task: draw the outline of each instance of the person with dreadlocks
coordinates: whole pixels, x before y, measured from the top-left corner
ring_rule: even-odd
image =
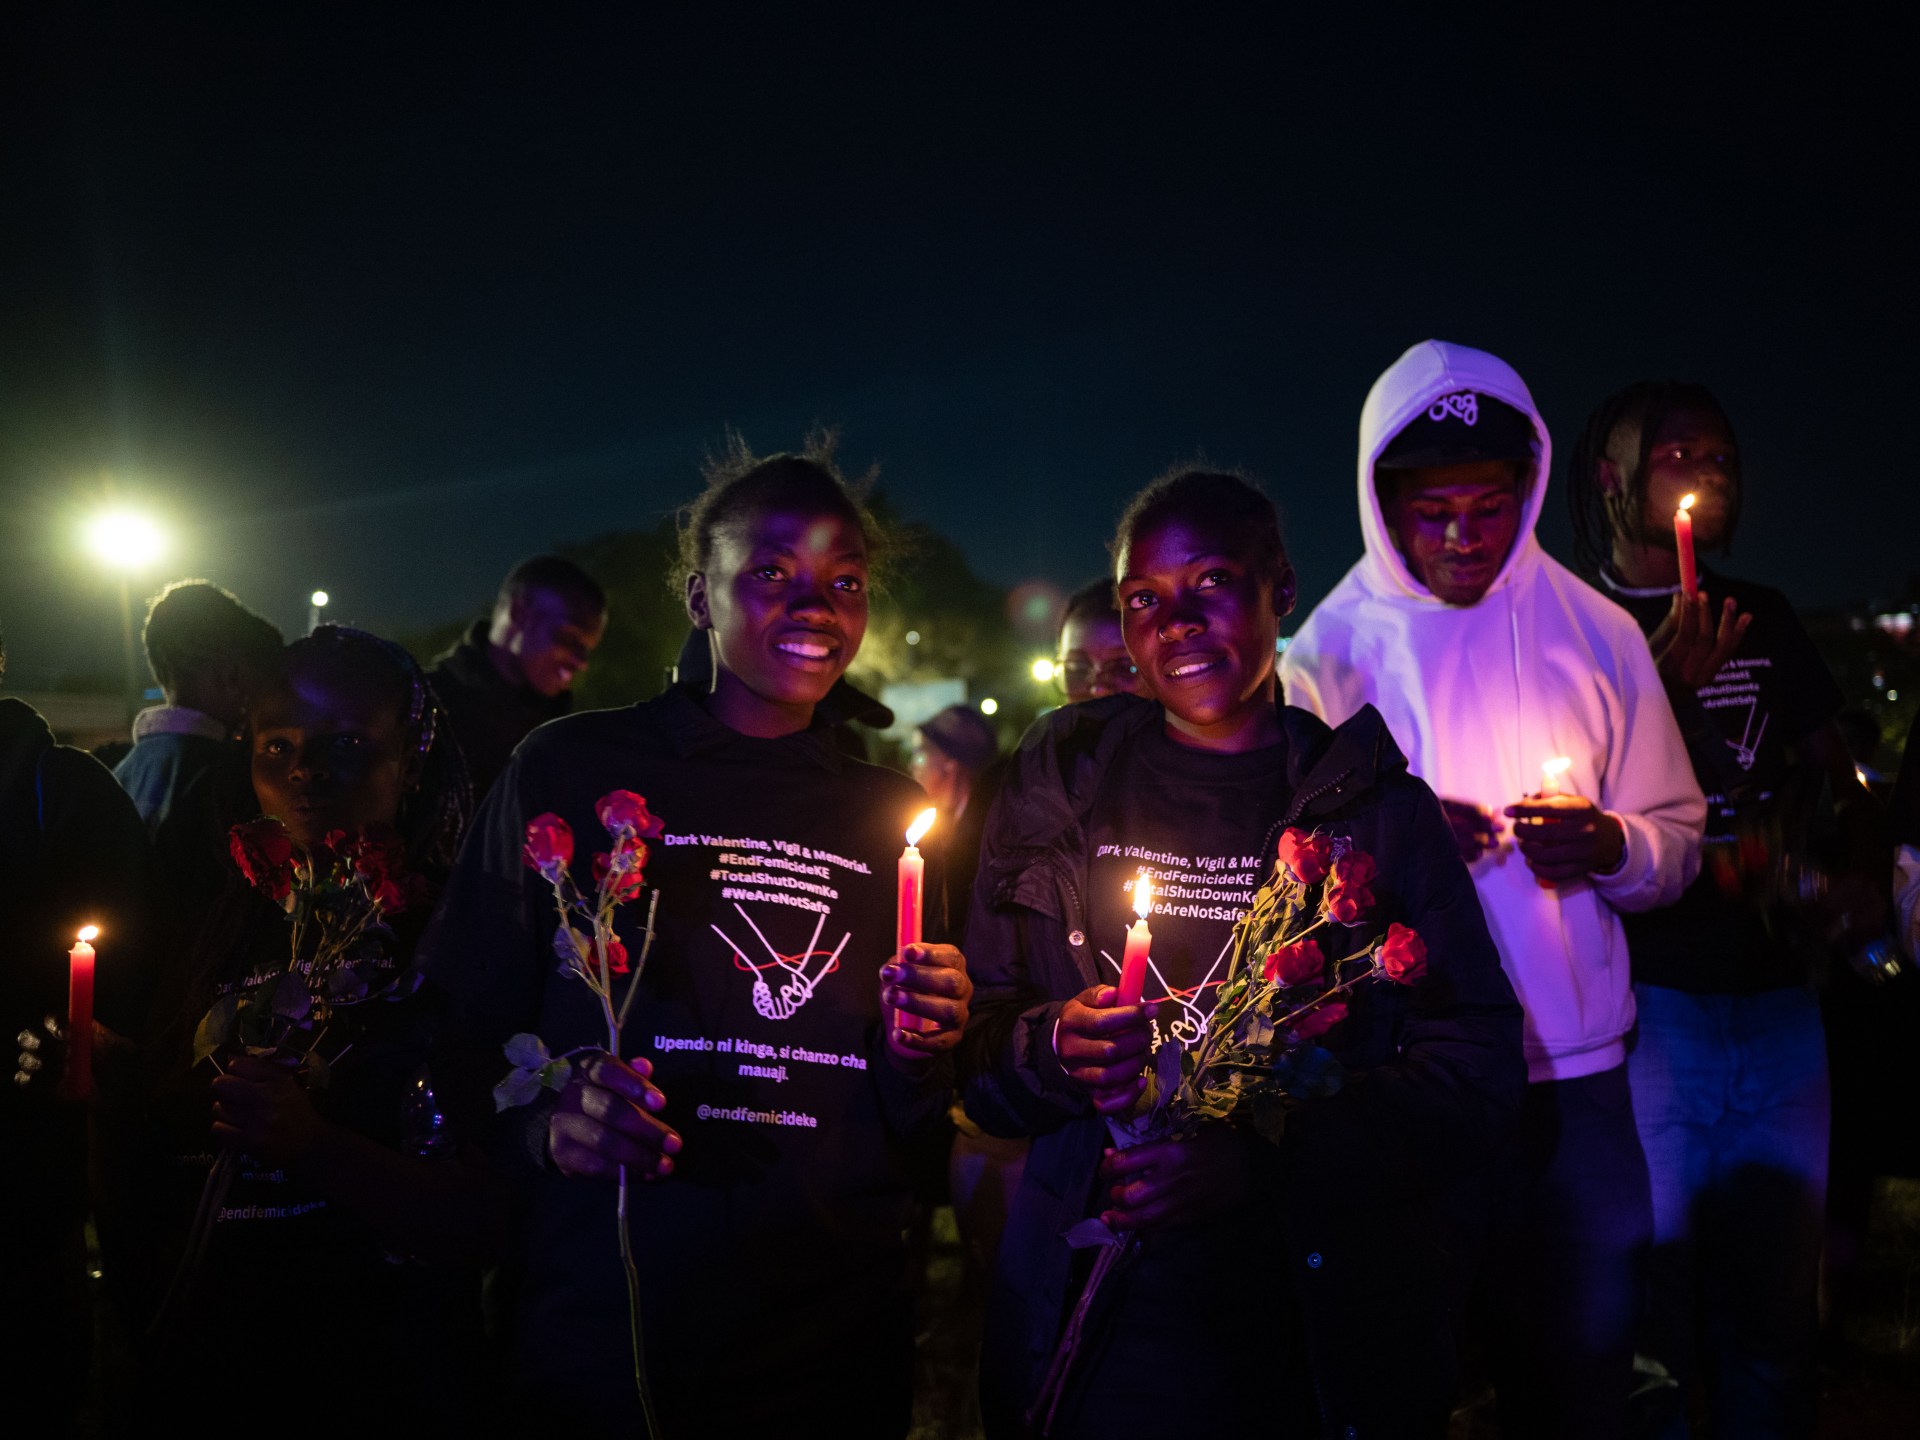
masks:
[[[1488,1273],[1496,1310],[1493,1357],[1503,1434],[1617,1439],[1624,1427],[1650,1220],[1646,1172],[1630,1109],[1624,1059],[1633,1013],[1620,916],[1672,903],[1696,874],[1704,803],[1643,637],[1619,609],[1546,554],[1534,534],[1551,464],[1548,431],[1521,376],[1493,354],[1431,340],[1412,347],[1374,383],[1361,413],[1357,492],[1366,552],[1299,630],[1280,663],[1287,699],[1335,724],[1373,704],[1417,773],[1440,797],[1524,1013],[1528,1082],[1512,1173],[1497,1180]]]
[[[1739,447],[1723,407],[1704,385],[1645,380],[1622,388],[1594,410],[1571,457],[1569,492],[1580,564],[1646,631],[1709,809],[1702,874],[1670,905],[1625,917],[1639,1023],[1628,1066],[1635,1118],[1651,1174],[1654,1224],[1648,1319],[1640,1347],[1680,1382],[1660,1435],[1685,1437],[1688,1403],[1704,1404],[1716,1434],[1762,1437],[1812,1434],[1817,1394],[1814,1355],[1830,1117],[1826,1044],[1809,966],[1826,943],[1851,950],[1884,930],[1886,871],[1877,804],[1859,783],[1837,719],[1845,700],[1786,598],[1778,590],[1701,568],[1697,597],[1682,593],[1672,518],[1683,496],[1693,494],[1694,543],[1705,552],[1730,549],[1743,498]],[[1783,894],[1778,880],[1816,865],[1832,872],[1825,901],[1810,908]]]
[[[290,933],[283,907],[230,862],[218,893],[189,899],[141,1043],[144,1086],[116,1122],[115,1211],[127,1260],[122,1296],[137,1323],[157,1319],[124,1400],[144,1430],[220,1407],[293,1435],[451,1419],[462,1336],[478,1337],[478,1280],[402,1260],[453,1253],[463,1218],[480,1212],[458,1166],[428,1161],[444,1148],[424,1070],[437,1020],[434,992],[406,982],[414,947],[456,851],[470,803],[464,767],[419,666],[399,646],[357,630],[326,625],[289,645],[249,715],[246,746],[256,813],[279,820],[299,851],[329,846],[331,832],[397,831],[405,871],[426,884],[366,940],[395,984],[364,1004],[337,1008],[322,1052],[329,1064],[307,1085],[257,1051],[193,1060],[196,1027],[215,1001],[286,965]],[[164,1302],[214,1155],[229,1148],[242,1157],[191,1285]]]

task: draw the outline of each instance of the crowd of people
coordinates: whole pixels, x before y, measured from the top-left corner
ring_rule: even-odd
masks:
[[[1638,382],[1595,408],[1564,470],[1579,552],[1563,565],[1535,537],[1552,463],[1548,428],[1519,374],[1489,353],[1426,341],[1384,371],[1361,407],[1357,491],[1365,554],[1283,644],[1297,589],[1274,502],[1244,474],[1180,466],[1123,504],[1107,572],[1066,604],[1056,660],[1065,698],[1008,751],[979,709],[954,705],[914,728],[909,776],[864,758],[886,708],[848,683],[888,541],[825,443],[764,457],[731,445],[684,510],[679,574],[690,630],[671,684],[625,708],[573,712],[571,691],[609,623],[601,584],[551,555],[517,566],[490,613],[428,667],[387,638],[328,624],[290,642],[226,591],[186,580],[152,601],[143,637],[163,703],[141,713],[116,770],[61,745],[27,705],[0,698],[0,1018],[20,1057],[0,1103],[14,1165],[0,1207],[9,1408],[45,1433],[138,1433],[217,1415],[288,1434],[518,1432],[537,1424],[668,1435],[905,1435],[912,1405],[916,1215],[949,1200],[984,1304],[978,1386],[987,1435],[1438,1436],[1473,1385],[1491,1384],[1503,1437],[1811,1436],[1833,1107],[1820,987],[1920,939],[1920,759],[1909,746],[1889,812],[1860,784],[1837,725],[1843,697],[1779,591],[1689,564],[1672,522],[1684,494],[1701,552],[1727,549],[1744,499],[1733,423],[1703,386]],[[1404,924],[1425,942],[1424,975],[1350,995],[1317,1038],[1349,1078],[1287,1097],[1282,1120],[1133,1142],[1125,1128],[1163,1054],[1200,1043],[1255,890],[1302,843],[1370,857],[1367,919],[1327,913],[1327,935]],[[63,954],[84,924],[100,929],[90,1046],[75,1043]],[[931,803],[922,930],[904,935],[903,831]],[[1141,876],[1153,884],[1151,969],[1136,999],[1119,984]],[[1132,1245],[1087,1306],[1089,1219]],[[330,933],[339,894],[365,895],[373,922]]]

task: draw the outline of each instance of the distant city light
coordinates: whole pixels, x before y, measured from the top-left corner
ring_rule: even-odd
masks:
[[[117,510],[101,514],[88,523],[85,534],[87,547],[96,559],[112,568],[129,572],[145,568],[165,551],[165,538],[159,527],[151,518],[133,511]]]
[[[979,709],[984,715],[991,716],[997,713],[998,703],[994,697],[986,697],[979,702]]]
[[[310,604],[316,608],[325,608],[329,603],[330,598],[326,590],[314,590],[310,597]]]
[[[906,644],[910,646],[917,646],[921,641],[921,634],[916,630],[908,630],[905,634],[904,639]]]
[[[1041,683],[1049,683],[1055,676],[1055,665],[1051,659],[1043,657],[1034,659],[1031,665],[1031,673],[1034,680]]]
[[[1897,703],[1899,698],[1899,691],[1890,688],[1887,692],[1887,700],[1891,703]]]

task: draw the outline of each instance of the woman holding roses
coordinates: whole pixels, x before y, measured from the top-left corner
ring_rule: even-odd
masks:
[[[1294,582],[1271,501],[1238,475],[1180,470],[1148,486],[1127,508],[1112,549],[1125,639],[1148,697],[1115,696],[1054,712],[1026,738],[989,826],[967,934],[978,989],[958,1065],[968,1113],[990,1133],[1033,1137],[1032,1155],[1009,1220],[981,1372],[990,1435],[1021,1435],[1089,1263],[1064,1237],[1090,1215],[1141,1239],[1094,1297],[1052,1434],[1207,1433],[1442,1435],[1451,1396],[1450,1287],[1436,1215],[1442,1190],[1490,1155],[1504,1137],[1523,1083],[1519,1013],[1438,807],[1371,710],[1335,730],[1277,701],[1274,667],[1278,622],[1293,606]],[[1425,942],[1427,975],[1416,984],[1359,987],[1295,1027],[1331,1050],[1353,1073],[1328,1099],[1289,1101],[1280,1142],[1218,1123],[1185,1140],[1116,1145],[1106,1122],[1133,1113],[1156,1046],[1197,1044],[1208,1031],[1230,935],[1278,856],[1303,883],[1325,884],[1325,921],[1268,963],[1297,984],[1388,931],[1379,963],[1412,978],[1411,928]],[[1123,1005],[1114,984],[1132,884],[1143,871],[1154,884],[1151,965],[1142,1004]],[[1361,1339],[1390,1320],[1392,1354]]]
[[[427,1161],[445,1148],[426,1074],[437,1004],[412,971],[413,950],[462,832],[468,800],[465,776],[419,668],[400,647],[362,632],[326,625],[290,645],[248,720],[247,756],[255,818],[235,815],[218,868],[199,867],[220,885],[210,896],[177,895],[176,936],[141,1051],[144,1090],[111,1109],[116,1206],[126,1252],[114,1276],[145,1336],[136,1384],[125,1398],[142,1427],[203,1414],[210,1399],[288,1434],[459,1419],[479,1342],[477,1273],[438,1272],[400,1257],[449,1255],[460,1230],[485,1227],[484,1193],[461,1167]],[[310,942],[294,953],[294,911],[324,872],[345,879],[370,922],[354,935],[354,962],[322,1034],[274,1021],[253,1029],[222,1023],[262,979],[288,970],[295,994],[316,951]],[[309,1407],[296,1396],[324,1377],[327,1404]]]
[[[459,1041],[447,1068],[459,1126],[490,1144],[498,1173],[515,1184],[521,1219],[500,1262],[495,1315],[527,1422],[633,1434],[641,1429],[612,1183],[625,1168],[649,1390],[664,1434],[901,1436],[909,1424],[912,1334],[903,1237],[911,1196],[907,1160],[916,1135],[943,1122],[970,986],[958,951],[929,943],[895,954],[895,874],[905,829],[927,800],[906,778],[848,757],[835,729],[863,701],[841,683],[867,629],[867,584],[880,534],[824,447],[759,459],[735,442],[685,516],[681,560],[686,609],[711,663],[643,705],[567,717],[533,732],[488,796],[428,943],[433,972],[454,996]],[[643,831],[606,808],[626,792],[645,797],[644,901],[613,909],[634,974],[610,977],[621,1007],[635,984],[622,1056],[604,1053],[609,1027],[600,991],[581,981],[577,936],[556,923],[555,887],[593,890],[585,836]],[[582,1050],[558,1094],[495,1114],[494,1088],[508,1068],[503,1046],[532,1035],[554,1056]],[[644,967],[636,943],[651,905],[656,920]]]

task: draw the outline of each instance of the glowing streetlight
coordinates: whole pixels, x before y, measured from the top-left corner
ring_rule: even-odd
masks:
[[[986,697],[979,702],[979,709],[984,715],[991,716],[997,713],[998,703],[994,697]]]
[[[150,517],[131,510],[114,510],[100,514],[88,522],[85,531],[86,547],[98,562],[116,571],[130,572],[142,569],[160,557],[166,548],[164,533]]]
[[[1055,664],[1050,658],[1037,658],[1031,663],[1030,672],[1035,681],[1044,684],[1052,681],[1055,674]]]
[[[324,610],[331,600],[328,592],[322,589],[315,589],[310,595],[309,628],[308,634],[318,628]]]
[[[310,604],[316,608],[323,608],[327,606],[330,598],[327,592],[323,590],[315,590],[310,597]]]
[[[917,646],[921,641],[921,634],[916,630],[908,630],[904,636],[905,643],[910,646]]]

